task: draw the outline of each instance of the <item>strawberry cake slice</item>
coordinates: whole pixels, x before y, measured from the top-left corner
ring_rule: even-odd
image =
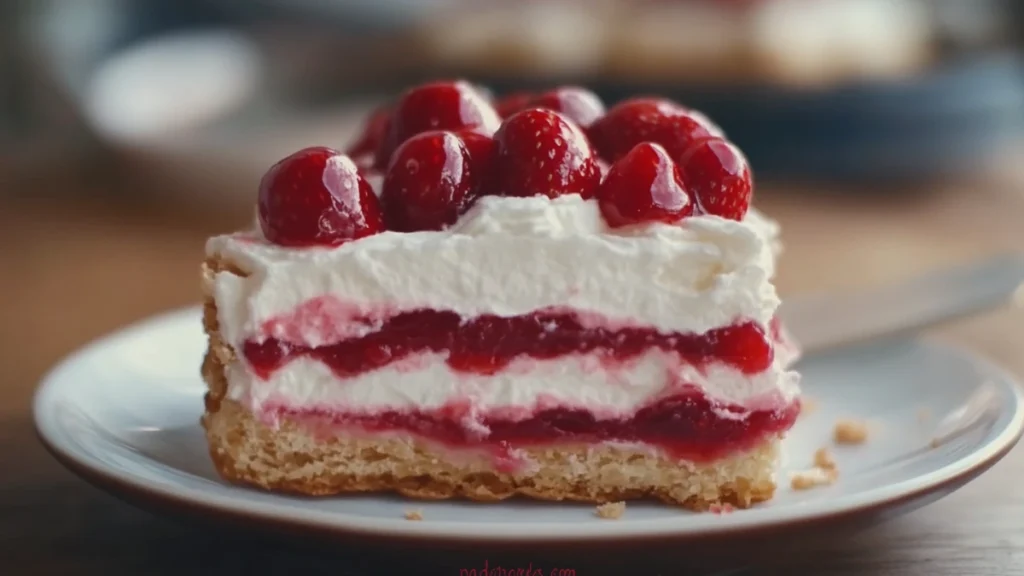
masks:
[[[721,503],[744,507],[772,497],[780,441],[799,414],[798,375],[789,368],[798,353],[774,318],[779,301],[772,283],[778,227],[751,207],[752,175],[744,157],[704,115],[667,100],[637,97],[606,110],[596,95],[575,86],[492,101],[481,89],[462,81],[418,85],[369,119],[364,136],[344,153],[320,146],[299,151],[271,166],[258,187],[258,221],[251,229],[209,239],[203,270],[208,351],[202,371],[209,388],[203,421],[213,461],[223,478],[272,490],[312,495],[391,490],[412,497],[500,500],[517,494],[540,499],[602,502],[651,497],[697,510]]]

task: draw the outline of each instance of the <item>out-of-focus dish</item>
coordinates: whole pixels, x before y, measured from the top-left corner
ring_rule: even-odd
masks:
[[[853,80],[900,77],[922,69],[933,60],[933,22],[923,0],[762,0],[746,2],[708,0],[627,2],[602,0],[595,2],[568,1],[515,3],[490,3],[481,8],[451,10],[425,22],[421,31],[425,48],[440,63],[492,73],[496,70],[542,77],[547,75],[602,76],[609,80],[684,81],[699,83],[763,83],[800,87],[828,85]]]
[[[259,44],[241,33],[223,29],[176,33],[155,37],[126,47],[101,63],[77,96],[88,127],[129,172],[143,181],[145,193],[199,201],[208,207],[234,207],[249,188],[240,187],[257,180],[267,164],[301,144],[312,142],[339,146],[359,128],[360,114],[370,105],[357,102],[324,110],[302,110],[261,99],[267,87],[267,66]]]

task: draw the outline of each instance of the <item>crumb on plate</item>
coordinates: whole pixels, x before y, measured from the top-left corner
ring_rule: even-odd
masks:
[[[823,447],[817,450],[814,455],[814,466],[826,470],[836,470],[836,463],[832,455],[827,448]]]
[[[618,519],[624,514],[626,506],[625,502],[618,502],[607,503],[596,506],[596,512],[597,516],[603,519]]]
[[[716,503],[709,506],[708,511],[715,514],[726,514],[731,513],[736,509],[733,505],[728,503],[720,504]]]
[[[826,486],[834,483],[838,476],[838,471],[834,469],[827,469],[816,467],[808,470],[796,472],[791,476],[791,488],[795,490],[805,490],[821,486]]]
[[[861,421],[844,419],[837,422],[834,429],[834,441],[839,444],[860,444],[866,441],[868,433],[867,425]]]
[[[423,515],[421,509],[413,509],[411,510],[407,510],[404,515],[405,519],[411,521],[418,521],[423,520]]]
[[[931,411],[927,408],[920,408],[917,413],[917,418],[919,422],[924,423],[928,422],[931,418]]]

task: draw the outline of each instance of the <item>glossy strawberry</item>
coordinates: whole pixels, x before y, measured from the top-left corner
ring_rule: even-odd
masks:
[[[677,158],[690,147],[692,143],[709,137],[721,135],[721,130],[699,112],[691,111],[669,100],[652,98],[635,98],[617,104],[591,126],[588,135],[603,159],[614,162],[629,152],[633,147],[642,142],[652,142],[662,145],[672,158]]]
[[[591,91],[577,87],[569,86],[555,89],[544,93],[529,101],[528,106],[550,109],[561,113],[584,129],[588,128],[597,120],[605,114],[605,107],[599,97]]]
[[[386,221],[391,229],[406,232],[425,230],[441,230],[454,223],[471,204],[475,197],[474,180],[470,152],[459,137],[449,131],[433,131],[416,135],[404,142],[395,152],[383,184],[381,200],[384,206]]]
[[[354,143],[347,148],[346,154],[354,159],[359,158],[372,157],[380,146],[387,132],[391,113],[390,106],[381,106],[372,112],[363,127],[363,131]]]
[[[679,166],[701,212],[735,220],[742,220],[749,208],[752,199],[753,187],[753,177],[747,160],[737,147],[722,138],[713,138],[695,144],[679,158]]]
[[[275,164],[263,177],[259,185],[258,204],[259,220],[265,237],[273,243],[284,246],[336,245],[383,231],[384,223],[377,197],[352,160],[336,151],[325,147],[313,147],[298,151]]]
[[[493,171],[496,146],[493,138],[471,130],[462,130],[455,133],[462,141],[469,153],[473,177],[474,195],[488,194],[493,187]]]
[[[597,192],[597,196],[602,214],[609,226],[616,227],[655,221],[675,222],[693,213],[694,206],[686,190],[683,179],[674,161],[660,145],[647,142],[636,145],[631,151],[612,166]]]
[[[493,138],[479,133],[472,130],[460,130],[455,133],[463,142],[470,154],[474,170],[485,171],[489,171],[494,156],[495,148],[495,142]]]
[[[521,196],[546,195],[550,197],[576,193],[585,198],[593,197],[600,182],[601,177],[596,157],[581,129],[559,113],[541,109],[526,109],[507,119],[495,135],[496,153],[494,164],[494,194],[508,196]]]
[[[498,114],[475,86],[463,81],[431,83],[419,86],[405,93],[396,105],[391,117],[386,135],[377,153],[376,166],[382,170],[386,168],[395,149],[412,136],[426,131],[471,129],[486,135],[492,135],[501,123]]]
[[[534,94],[527,92],[515,92],[502,97],[495,104],[496,111],[503,120],[526,108],[534,98]]]

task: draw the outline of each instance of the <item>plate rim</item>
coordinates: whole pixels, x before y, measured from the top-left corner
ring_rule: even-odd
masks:
[[[273,528],[352,538],[385,538],[392,541],[509,544],[564,544],[621,541],[658,541],[687,542],[741,538],[766,532],[778,533],[823,523],[848,520],[947,490],[952,491],[988,470],[1014,448],[1024,433],[1024,390],[1016,377],[987,358],[967,348],[912,336],[901,340],[963,358],[979,368],[987,380],[992,380],[1013,398],[1008,421],[991,439],[962,457],[926,474],[863,492],[838,507],[824,500],[811,509],[798,509],[778,517],[737,521],[738,514],[720,518],[716,526],[682,530],[674,518],[653,519],[632,523],[608,522],[593,523],[545,522],[538,532],[538,523],[516,523],[514,531],[479,531],[482,521],[411,522],[402,518],[367,518],[344,513],[303,510],[295,513],[282,503],[247,502],[244,494],[228,499],[208,493],[199,487],[178,484],[169,486],[155,485],[131,472],[105,463],[63,442],[51,414],[65,372],[103,347],[187,317],[201,318],[200,306],[189,306],[144,318],[93,340],[64,357],[40,379],[32,401],[34,431],[46,450],[62,465],[87,482],[123,500],[149,508],[159,508]]]

